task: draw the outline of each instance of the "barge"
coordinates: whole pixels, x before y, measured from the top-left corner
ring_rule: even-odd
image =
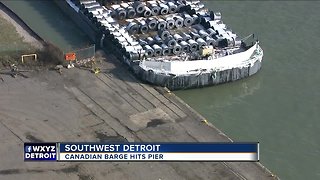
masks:
[[[164,86],[171,90],[201,87],[229,82],[248,77],[258,72],[261,68],[263,53],[258,41],[253,40],[249,43],[242,39],[224,24],[221,18],[221,13],[208,10],[202,2],[198,0],[145,0],[141,1],[125,0],[121,1],[109,0],[55,0],[59,7],[76,22],[81,29],[98,45],[102,48],[112,53],[118,58],[125,62],[140,79],[155,85]]]

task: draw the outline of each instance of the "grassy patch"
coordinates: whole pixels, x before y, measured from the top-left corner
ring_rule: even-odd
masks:
[[[0,67],[3,66],[8,66],[11,64],[19,62],[22,54],[34,53],[37,50],[29,44],[23,41],[23,36],[22,38],[18,32],[17,32],[15,27],[9,22],[7,20],[0,16]]]
[[[20,36],[16,30],[16,29],[12,24],[2,17],[0,17],[0,55],[10,55],[14,53],[18,53],[22,51],[27,51],[34,50],[32,46],[29,44],[23,41],[23,37]]]
[[[49,42],[43,42],[44,46],[42,49],[37,49],[30,44],[24,41],[23,37],[19,34],[14,26],[4,18],[0,16],[0,69],[5,67],[9,67],[11,64],[15,64],[25,66],[50,66],[63,63],[63,52],[57,47]],[[24,64],[21,64],[21,55],[28,54],[34,54],[35,52],[38,56],[38,61],[34,61],[31,57],[30,60],[26,60]]]

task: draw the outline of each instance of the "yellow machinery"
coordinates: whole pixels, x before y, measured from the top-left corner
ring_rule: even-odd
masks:
[[[101,71],[99,67],[94,67],[92,70],[93,73],[96,74],[100,73]]]
[[[200,55],[203,57],[210,56],[214,53],[214,49],[213,46],[204,46],[200,51]]]

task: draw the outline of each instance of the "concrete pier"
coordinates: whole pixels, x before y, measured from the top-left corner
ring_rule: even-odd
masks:
[[[53,71],[46,71],[38,73],[30,74],[31,78],[25,79],[20,76],[16,79],[6,76],[0,87],[0,141],[2,145],[0,149],[0,179],[78,179],[82,177],[88,177],[87,179],[196,179],[273,179],[272,175],[258,163],[232,162],[152,163],[123,163],[119,162],[109,163],[24,163],[22,154],[23,142],[88,141],[101,141],[108,142],[112,141],[147,142],[226,142],[231,140],[212,125],[209,126],[202,122],[203,118],[172,93],[168,93],[164,89],[150,86],[139,82],[119,61],[112,56],[105,56],[103,52],[98,52],[102,61],[102,73],[95,75],[86,70],[76,69],[63,70],[62,76]]]

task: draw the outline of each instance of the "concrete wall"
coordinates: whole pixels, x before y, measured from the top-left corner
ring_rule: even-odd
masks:
[[[163,62],[147,61],[143,61],[142,64],[143,62],[143,66],[145,66],[147,68],[157,69],[169,72],[173,70],[171,68],[172,62]]]

